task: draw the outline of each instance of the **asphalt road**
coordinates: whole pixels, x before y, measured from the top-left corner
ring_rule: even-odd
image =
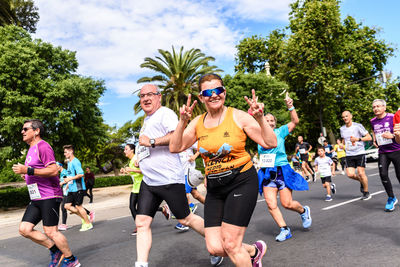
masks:
[[[275,236],[280,232],[268,212],[264,200],[260,197],[245,236],[245,242],[251,243],[259,239],[266,241],[269,250],[263,260],[263,266],[400,266],[400,208],[397,204],[395,212],[385,212],[384,208],[387,198],[380,181],[376,163],[369,163],[367,171],[372,199],[365,201],[360,200],[359,183],[340,175],[333,178],[338,191],[331,202],[324,202],[325,193],[320,182],[310,183],[310,192],[294,192],[294,198],[303,204],[310,206],[313,223],[309,231],[302,228],[300,216],[294,212],[282,210],[287,223],[292,230],[293,238],[281,243],[275,241]],[[64,232],[74,253],[80,260],[83,266],[133,266],[136,258],[136,237],[129,236],[134,224],[126,207],[111,207],[107,216],[101,216],[96,220],[93,231],[79,232],[79,224]],[[157,214],[152,225],[153,233],[153,244],[149,260],[150,266],[210,266],[204,240],[192,230],[182,233],[174,229],[175,220],[166,221],[162,214]],[[30,241],[19,236],[0,240],[0,264],[10,266],[47,266],[49,259],[48,251]],[[391,167],[390,174],[395,194],[400,195],[400,187]],[[221,266],[233,266],[229,259],[225,259]],[[204,208],[199,204],[198,214],[202,216]]]

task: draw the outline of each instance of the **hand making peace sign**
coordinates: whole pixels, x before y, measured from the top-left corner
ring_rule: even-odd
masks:
[[[248,104],[249,104],[250,108],[248,109],[248,113],[256,118],[258,117],[262,117],[264,114],[263,115],[264,109],[264,104],[262,103],[258,103],[258,98],[255,93],[255,91],[256,90],[252,89],[252,99],[250,99],[246,96],[244,97]]]
[[[185,121],[186,122],[190,120],[192,115],[193,110],[197,102],[197,100],[194,101],[192,105],[191,104],[191,94],[189,94],[188,97],[186,105],[184,105],[181,107],[180,108],[180,116],[181,120]]]

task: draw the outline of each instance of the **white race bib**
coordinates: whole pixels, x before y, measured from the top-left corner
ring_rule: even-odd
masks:
[[[330,152],[330,150],[327,146],[327,148],[325,148],[325,152],[328,153]]]
[[[143,146],[138,146],[138,160],[139,162],[145,158],[149,156],[150,156],[150,151],[149,147]]]
[[[318,166],[319,167],[319,171],[322,175],[327,176],[325,175],[330,176],[331,174],[331,167],[329,165],[325,164]]]
[[[388,139],[383,137],[382,136],[383,133],[379,133],[381,134],[376,134],[376,138],[378,146],[387,145],[387,144],[391,144],[393,143],[392,139]]]
[[[30,197],[31,200],[40,199],[41,197],[37,184],[38,183],[33,183],[35,184],[31,184],[27,185],[28,190]]]
[[[261,154],[260,157],[260,167],[263,168],[273,168],[275,163],[276,154]]]
[[[302,148],[303,149],[299,149],[299,153],[302,154],[306,154],[306,149]]]
[[[347,150],[356,150],[357,148],[357,143],[356,141],[353,146],[353,143],[350,141],[346,141],[346,146]]]

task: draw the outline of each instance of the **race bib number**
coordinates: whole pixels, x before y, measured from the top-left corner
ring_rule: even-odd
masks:
[[[263,168],[273,168],[275,163],[276,154],[261,154],[260,157],[260,167]]]
[[[325,148],[325,152],[328,153],[330,152],[330,149],[329,148]]]
[[[27,185],[28,190],[29,192],[30,198],[31,200],[40,199],[41,197],[38,187],[36,183],[32,184]]]
[[[306,149],[302,148],[303,149],[299,149],[299,153],[302,154],[306,154]]]
[[[376,134],[376,139],[379,147],[380,146],[390,144],[394,143],[393,142],[392,139],[389,139],[382,137],[382,133],[378,134]]]
[[[149,147],[143,146],[138,146],[138,160],[139,162],[145,158],[150,156],[150,151]]]

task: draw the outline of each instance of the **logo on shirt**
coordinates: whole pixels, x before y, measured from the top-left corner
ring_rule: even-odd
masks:
[[[385,122],[384,125],[384,127],[389,127],[389,122]]]
[[[204,140],[208,138],[208,135],[203,135],[205,136],[200,136],[198,139],[198,141]]]
[[[224,131],[224,136],[222,136],[226,138],[230,137],[229,133],[227,130],[225,133]]]

